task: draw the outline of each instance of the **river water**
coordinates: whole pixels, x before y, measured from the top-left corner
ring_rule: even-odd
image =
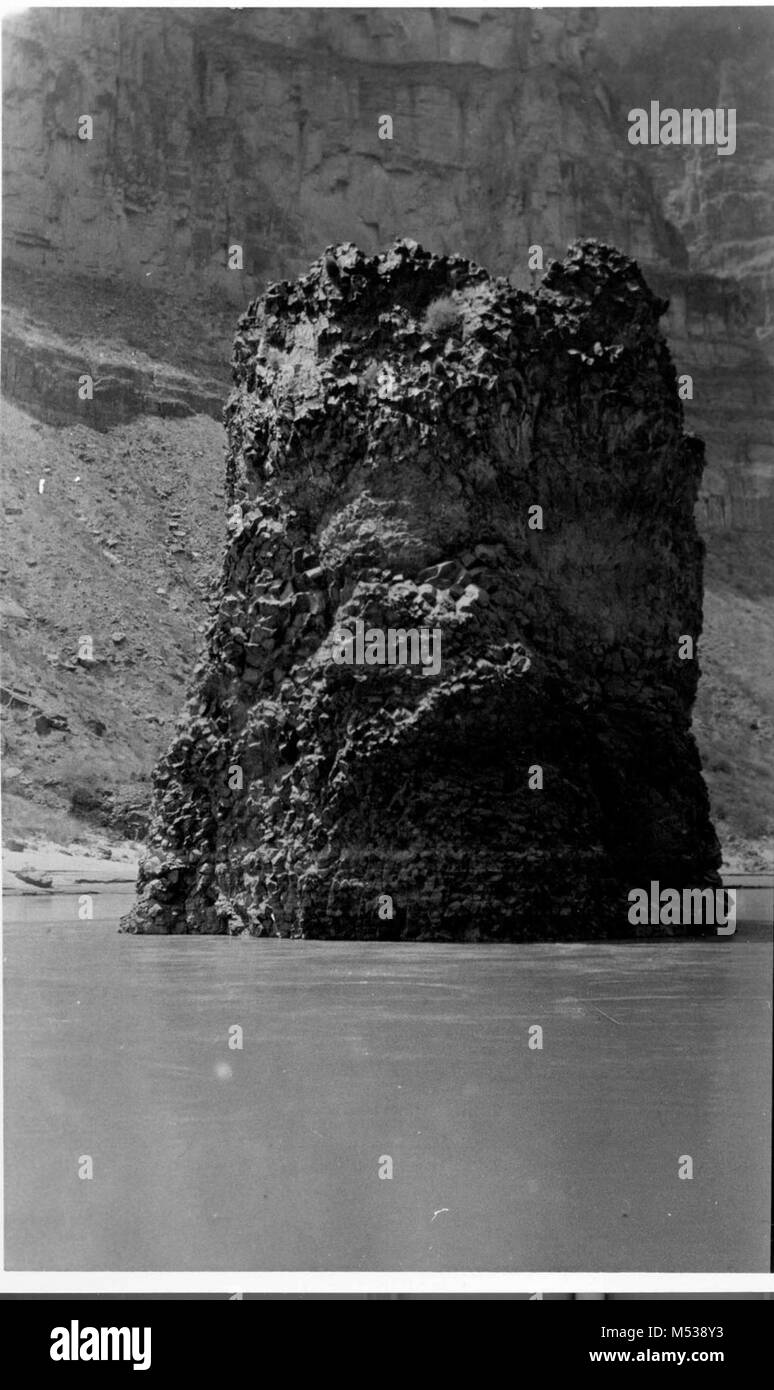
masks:
[[[757,1271],[767,1270],[771,1120],[771,940],[734,938],[696,943],[569,945],[459,945],[279,942],[216,938],[136,938],[117,934],[117,922],[132,898],[102,892],[94,922],[79,922],[74,894],[7,898],[4,930],[6,1266],[12,1269],[86,1270]],[[533,1025],[543,1028],[542,1049],[528,1047]]]

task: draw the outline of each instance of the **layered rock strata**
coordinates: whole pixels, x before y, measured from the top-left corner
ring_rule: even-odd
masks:
[[[197,378],[146,357],[130,360],[117,353],[112,360],[100,351],[98,363],[88,375],[92,386],[81,389],[91,364],[91,354],[25,322],[23,318],[11,310],[5,315],[0,383],[5,397],[19,402],[28,413],[49,424],[67,425],[79,422],[101,432],[144,415],[181,419],[203,413],[219,420],[222,407],[222,394],[215,379]]]
[[[675,372],[658,323],[666,305],[649,291],[634,261],[594,241],[576,244],[530,295],[461,258],[433,256],[408,240],[371,259],[351,245],[333,247],[298,282],[273,284],[239,321],[228,405],[228,543],[203,657],[178,735],[158,770],[151,838],[128,931],[461,940],[630,934],[626,895],[654,878],[670,888],[716,883],[720,856],[690,722],[698,675],[703,549],[693,521],[704,447],[684,432]],[[366,632],[428,629],[440,636],[441,667],[341,661],[340,632],[359,623]]]
[[[83,338],[83,307],[68,315],[57,308],[63,280],[73,275],[114,294],[121,324],[140,287],[176,299],[168,340],[176,364],[181,362],[181,324],[211,290],[220,302],[241,306],[268,281],[297,275],[325,243],[354,240],[373,253],[404,233],[439,249],[461,251],[528,288],[528,247],[538,242],[548,261],[577,236],[601,237],[636,257],[649,277],[659,274],[675,310],[666,330],[677,362],[695,381],[686,417],[709,444],[699,520],[709,530],[771,531],[773,520],[774,249],[770,158],[774,121],[771,76],[774,30],[771,7],[384,9],[63,8],[30,7],[4,23],[4,301],[30,310],[28,271],[49,279],[34,305],[44,325]],[[713,146],[631,146],[627,112],[654,99],[677,108],[734,108],[738,143],[733,158],[719,158]],[[88,419],[54,363],[16,349],[8,380],[17,400],[39,417],[68,423]],[[131,418],[147,384],[115,377],[112,363],[99,405],[102,418]],[[226,340],[214,333],[205,374],[219,373]],[[235,242],[243,249],[243,270],[233,272],[228,251]],[[93,117],[93,139],[78,138],[80,115]],[[379,138],[382,114],[393,120],[392,138]],[[157,389],[148,404],[158,414]]]

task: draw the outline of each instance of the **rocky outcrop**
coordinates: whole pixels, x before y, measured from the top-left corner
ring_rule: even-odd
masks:
[[[229,540],[203,660],[179,735],[158,769],[151,841],[128,930],[473,940],[628,933],[627,893],[654,878],[675,887],[714,881],[720,859],[689,721],[698,678],[696,659],[680,659],[701,628],[702,548],[692,517],[704,459],[702,445],[684,434],[675,373],[657,322],[664,308],[628,258],[590,241],[549,269],[539,293],[523,293],[459,257],[435,257],[408,240],[371,259],[350,245],[333,248],[300,280],[272,285],[240,321],[228,411]],[[405,661],[343,662],[342,630],[427,630],[439,635],[438,668]]]
[[[199,379],[162,363],[155,363],[142,353],[110,355],[83,345],[79,348],[29,323],[11,310],[3,317],[2,390],[6,397],[19,403],[36,418],[54,425],[84,424],[100,432],[144,415],[166,418],[184,418],[203,413],[220,419],[222,405],[216,382]]]

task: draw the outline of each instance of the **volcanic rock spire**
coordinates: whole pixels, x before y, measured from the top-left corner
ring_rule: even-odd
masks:
[[[239,321],[228,404],[228,541],[205,651],[180,731],[155,773],[155,810],[138,902],[125,927],[138,932],[240,932],[291,936],[467,940],[628,934],[627,893],[653,879],[673,887],[716,883],[720,857],[690,723],[698,676],[703,551],[693,520],[704,446],[684,434],[675,374],[658,322],[666,306],[650,293],[635,263],[612,249],[585,241],[549,268],[537,294],[522,293],[461,258],[435,256],[407,240],[370,259],[352,245],[333,247],[298,282],[272,285]],[[422,633],[437,634],[438,663],[415,659]]]

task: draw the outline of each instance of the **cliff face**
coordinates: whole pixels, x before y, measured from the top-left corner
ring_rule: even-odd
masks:
[[[588,242],[550,269],[537,295],[523,294],[460,258],[436,258],[406,241],[370,260],[350,245],[331,251],[300,281],[273,286],[240,322],[229,406],[229,543],[206,655],[182,731],[158,769],[156,814],[131,930],[447,939],[627,933],[627,892],[655,877],[675,887],[708,880],[721,863],[690,725],[698,663],[681,659],[680,641],[700,635],[702,549],[692,518],[704,455],[700,444],[683,436],[675,374],[657,324],[661,310],[631,260]],[[379,643],[347,662],[345,633],[432,632],[425,663],[386,659]]]
[[[53,425],[70,425],[77,421],[90,428],[103,431],[141,416],[181,418],[202,414],[220,418],[221,398],[217,381],[196,380],[171,364],[155,362],[145,353],[95,351],[92,345],[81,341],[80,345],[59,338],[49,330],[44,332],[8,308],[5,316],[2,359],[2,390],[9,399],[36,402],[35,417]],[[91,379],[90,394],[77,388],[88,368]]]
[[[677,308],[669,329],[677,362],[697,380],[687,419],[707,438],[709,467],[702,516],[712,526],[765,524],[771,488],[771,188],[766,173],[773,124],[769,94],[772,18],[753,11],[702,11],[699,19],[680,11],[398,10],[44,10],[25,13],[5,24],[6,255],[27,268],[135,283],[178,298],[181,315],[208,289],[236,307],[276,278],[297,275],[327,244],[351,240],[374,253],[399,236],[472,258],[527,288],[529,245],[541,244],[547,262],[578,236],[598,237],[634,255],[648,273],[663,272]],[[627,109],[657,97],[683,105],[738,103],[738,149],[731,159],[708,150],[634,147],[627,142]],[[228,270],[228,247],[243,248],[243,271]],[[78,118],[92,115],[93,140],[78,139]],[[8,384],[25,403],[26,368]],[[392,140],[378,138],[381,115],[393,119]]]
[[[478,259],[498,272],[526,275],[526,247],[536,240],[553,254],[579,233],[608,236],[647,261],[669,256],[670,237],[650,190],[628,157],[629,147],[612,125],[604,85],[595,68],[594,15],[525,11],[158,11],[34,12],[10,27],[7,83],[9,168],[6,232],[13,255],[103,276],[127,273],[188,287],[193,279],[214,282],[237,303],[271,279],[298,272],[324,244],[351,239],[375,251],[401,233]],[[244,247],[244,277],[228,273],[226,248],[236,241]],[[79,140],[76,121],[82,112],[94,115],[93,141]],[[379,115],[393,117],[393,140],[379,139]]]
[[[672,11],[641,9],[600,11],[598,35],[603,66],[620,111],[658,99],[663,106],[735,109],[738,143],[734,155],[719,158],[713,146],[667,145],[640,148],[637,165],[654,191],[665,216],[678,229],[686,251],[688,275],[675,267],[651,277],[672,304],[666,327],[676,360],[694,377],[694,398],[686,414],[691,425],[707,442],[708,465],[704,482],[700,520],[708,529],[770,530],[774,521],[774,182],[771,175],[774,144],[774,22],[770,11],[730,8],[694,11],[679,7]]]

